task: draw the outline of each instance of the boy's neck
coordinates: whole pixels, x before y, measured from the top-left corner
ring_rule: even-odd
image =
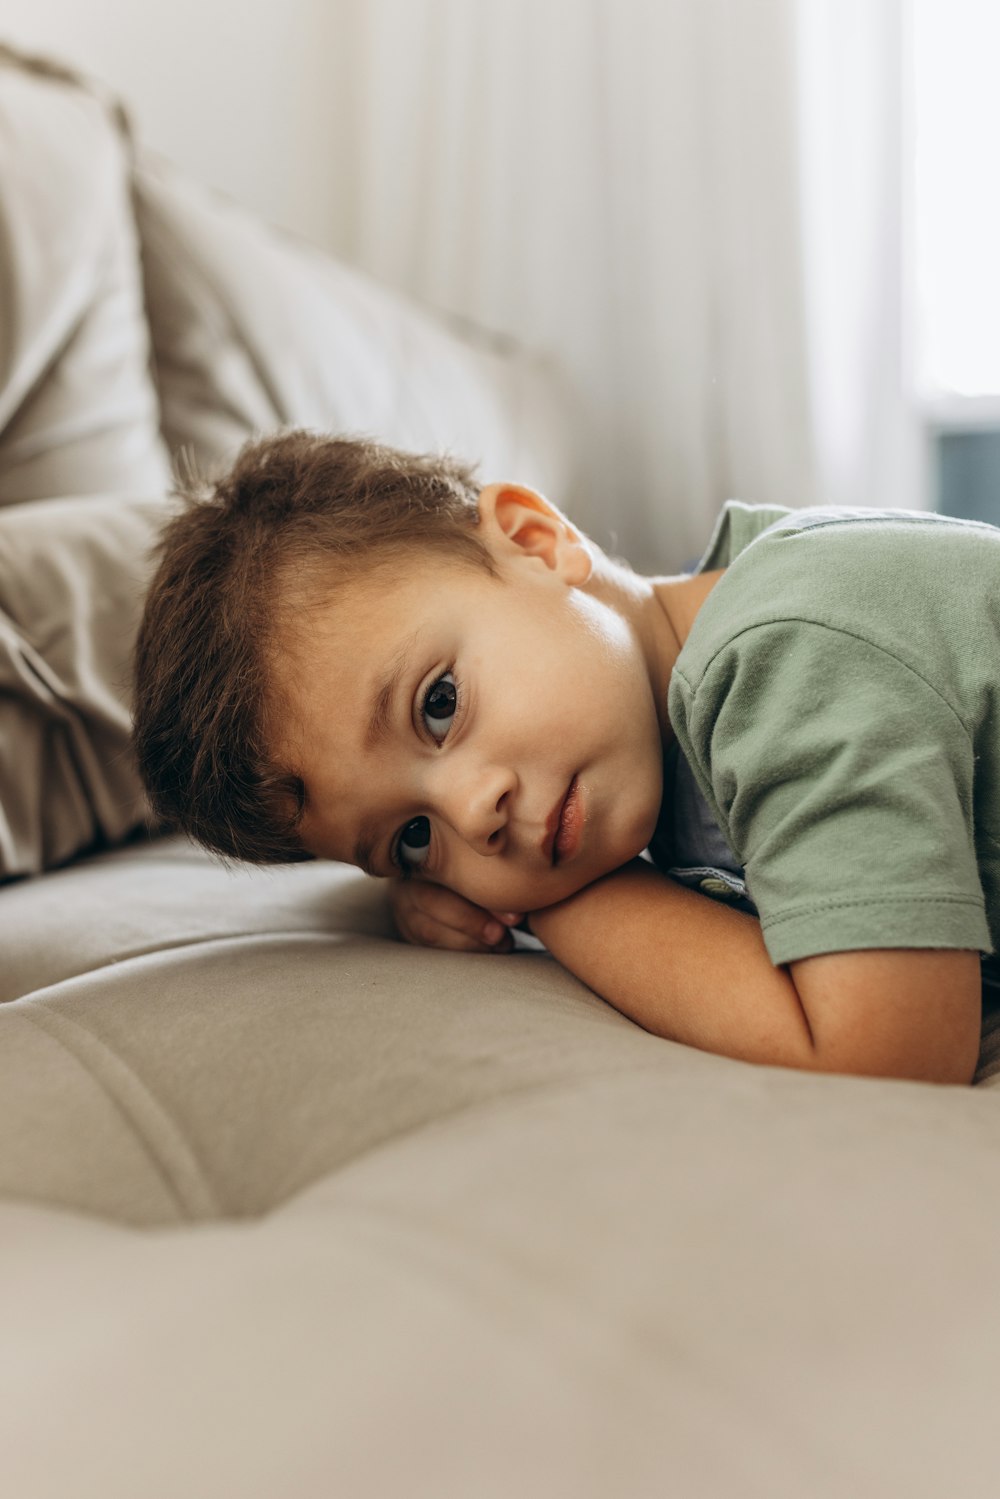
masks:
[[[665,750],[673,741],[675,736],[667,711],[667,693],[673,669],[694,625],[696,618],[709,594],[724,573],[725,568],[695,575],[653,580],[653,634],[659,634],[660,650],[653,664],[652,682],[660,723],[661,737]]]
[[[719,569],[687,577],[672,578],[654,581],[653,590],[663,611],[667,616],[676,641],[677,655],[686,642],[697,615],[712,589],[726,570]]]
[[[673,669],[705,600],[726,570],[720,569],[693,575],[666,577],[645,577],[620,568],[609,559],[601,557],[590,587],[628,619],[635,630],[644,654],[658,715],[664,748],[668,747],[674,737],[667,710],[667,693]]]

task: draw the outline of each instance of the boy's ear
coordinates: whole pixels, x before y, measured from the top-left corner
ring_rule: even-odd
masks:
[[[579,586],[586,582],[593,570],[593,558],[585,537],[577,531],[559,509],[536,491],[526,486],[501,482],[485,486],[480,492],[478,502],[482,526],[492,542],[503,550],[514,547],[520,554],[538,558],[568,584]]]

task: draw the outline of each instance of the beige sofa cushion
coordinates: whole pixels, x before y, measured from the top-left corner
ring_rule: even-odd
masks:
[[[537,485],[565,503],[570,468],[566,392],[547,363],[462,326],[461,331],[331,256],[271,226],[148,153],[141,156],[135,174],[136,217],[141,237],[147,307],[166,439],[173,454],[208,472],[227,462],[242,441],[257,430],[288,424],[347,433],[369,433],[390,444],[417,451],[449,450],[481,466],[483,478],[511,477]]]
[[[3,264],[0,279],[0,505],[63,494],[76,496],[102,491],[156,494],[169,484],[169,461],[159,435],[159,412],[149,369],[149,338],[143,310],[136,236],[130,201],[128,145],[115,115],[96,97],[79,86],[34,70],[0,47],[0,242]]]

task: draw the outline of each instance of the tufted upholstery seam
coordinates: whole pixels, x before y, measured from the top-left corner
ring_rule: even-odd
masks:
[[[125,1060],[93,1032],[75,1020],[34,1005],[19,1007],[17,1014],[44,1032],[78,1063],[101,1090],[124,1121],[170,1193],[181,1217],[187,1221],[225,1217],[203,1166],[175,1120]]]
[[[122,969],[128,964],[168,953],[224,943],[254,941],[259,938],[288,940],[311,939],[348,942],[359,939],[398,943],[400,939],[377,933],[354,932],[347,930],[335,931],[328,928],[290,928],[248,930],[243,932],[221,932],[164,940],[103,958],[90,967],[83,968],[5,999],[0,994],[0,1014],[6,1004],[15,1004],[45,996],[50,991],[105,971]]]

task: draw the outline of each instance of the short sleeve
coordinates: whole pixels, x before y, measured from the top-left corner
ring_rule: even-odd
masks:
[[[821,623],[784,620],[752,626],[735,637],[712,658],[695,689],[682,678],[676,684],[694,772],[746,874],[748,892],[757,908],[768,953],[776,965],[819,953],[884,947],[955,948],[993,952],[976,858],[973,813],[974,752],[969,733],[952,704],[914,668],[869,641]]]

